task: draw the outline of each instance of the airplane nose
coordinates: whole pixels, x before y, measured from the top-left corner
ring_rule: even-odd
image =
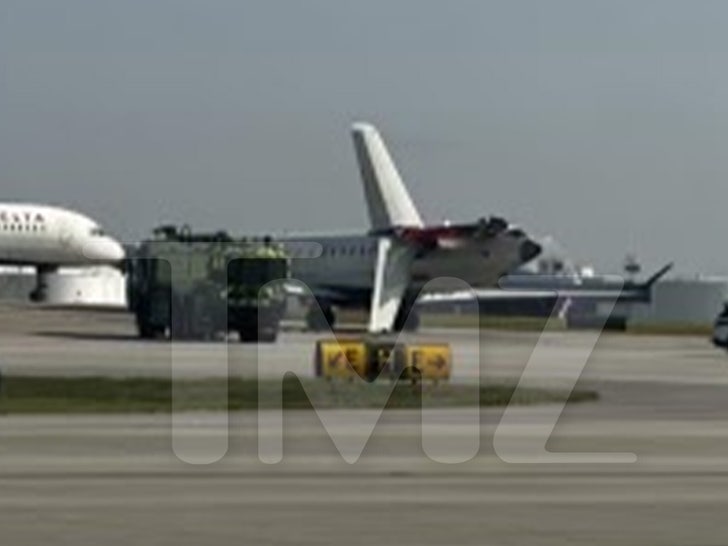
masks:
[[[109,241],[110,245],[109,253],[112,261],[116,262],[120,262],[125,259],[126,255],[122,245],[115,241]]]
[[[123,247],[115,240],[108,238],[95,240],[85,245],[83,250],[85,257],[93,261],[107,263],[117,263],[122,261],[125,257],[125,253]]]
[[[520,255],[521,259],[524,263],[532,260],[538,256],[542,252],[542,247],[538,244],[530,240],[527,240],[521,245],[520,250]]]

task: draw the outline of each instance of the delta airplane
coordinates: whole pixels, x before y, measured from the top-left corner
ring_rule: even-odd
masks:
[[[367,123],[355,123],[352,128],[353,141],[369,214],[370,228],[368,232],[349,236],[335,235],[325,236],[305,235],[282,238],[292,256],[292,277],[307,286],[312,300],[306,319],[309,329],[322,329],[335,323],[334,307],[369,308],[369,332],[376,333],[415,328],[418,321],[412,307],[424,288],[428,292],[435,291],[443,298],[449,291],[462,290],[462,280],[472,288],[495,287],[501,277],[535,258],[542,248],[521,229],[498,217],[483,218],[468,224],[426,225],[418,212],[377,129]],[[305,295],[306,289],[301,289],[298,295]]]
[[[61,267],[107,264],[120,265],[125,257],[125,252],[120,244],[105,233],[98,223],[83,214],[59,207],[33,204],[11,203],[0,203],[0,265],[35,266],[37,273],[37,287],[31,294],[31,299],[38,302],[43,299],[46,276]]]

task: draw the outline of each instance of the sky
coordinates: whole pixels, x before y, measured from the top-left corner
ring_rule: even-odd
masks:
[[[573,258],[618,273],[626,253],[635,253],[647,269],[674,260],[680,273],[728,273],[724,234],[728,219],[728,2],[673,0],[366,0],[123,0],[0,0],[0,199],[54,203],[85,211],[122,240],[138,240],[161,222],[185,222],[199,229],[225,228],[235,233],[366,229],[368,221],[349,133],[351,122],[365,120],[378,125],[423,216],[430,222],[467,221],[494,214],[518,224],[535,236],[552,236]]]

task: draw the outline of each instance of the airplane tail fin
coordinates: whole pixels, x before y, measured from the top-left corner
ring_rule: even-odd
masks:
[[[372,229],[376,231],[386,230],[395,227],[422,227],[423,223],[417,210],[378,131],[374,126],[364,123],[357,123],[352,126],[352,136],[365,194]]]
[[[671,262],[659,270],[654,274],[645,282],[643,286],[648,289],[651,288],[662,278],[670,271],[674,268],[674,263]]]

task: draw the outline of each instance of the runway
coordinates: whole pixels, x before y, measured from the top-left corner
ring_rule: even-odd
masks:
[[[565,544],[719,544],[727,529],[718,512],[724,503],[725,481],[692,480],[679,477],[658,480],[601,478],[581,479],[568,476],[494,479],[484,482],[467,478],[454,478],[305,477],[283,480],[257,478],[167,479],[147,476],[121,481],[105,478],[85,478],[39,488],[35,481],[1,482],[4,489],[15,496],[19,506],[4,506],[3,531],[16,544],[147,544],[170,545],[230,544],[331,545],[344,543],[357,545],[384,544],[524,544],[560,545]],[[599,491],[606,501],[596,505],[584,490]],[[534,488],[547,492],[557,486],[562,494],[533,493]],[[623,494],[626,487],[642,490],[637,496]],[[707,491],[696,496],[694,489]]]
[[[482,454],[465,464],[451,466],[434,463],[422,455],[412,412],[381,422],[361,460],[352,466],[342,462],[315,420],[297,413],[288,422],[286,457],[281,465],[265,465],[256,460],[253,418],[235,418],[230,453],[220,463],[203,467],[187,465],[175,457],[171,445],[169,417],[156,416],[66,419],[42,417],[10,418],[0,424],[3,448],[0,476],[0,526],[6,539],[12,544],[76,543],[135,544],[338,544],[344,541],[353,544],[561,544],[565,542],[603,544],[720,544],[728,531],[724,514],[728,504],[728,466],[725,459],[728,423],[666,423],[660,427],[649,421],[568,424],[558,430],[553,450],[633,449],[641,458],[635,465],[508,465],[494,456],[488,443],[494,424],[484,424]],[[211,415],[190,415],[188,434],[204,432],[207,438],[225,432]]]
[[[546,446],[553,452],[631,452],[637,461],[629,464],[514,464],[505,462],[494,445],[503,409],[480,411],[477,454],[467,462],[447,466],[429,459],[424,451],[420,412],[385,412],[370,438],[365,423],[375,415],[373,411],[348,412],[346,425],[337,429],[335,444],[312,412],[293,412],[284,416],[284,455],[281,464],[263,464],[258,457],[258,439],[272,431],[258,425],[258,414],[212,414],[113,416],[17,416],[0,418],[0,528],[8,544],[266,544],[629,544],[724,544],[728,527],[728,398],[726,394],[726,355],[714,350],[705,339],[604,335],[588,361],[580,384],[600,391],[599,402],[568,406]],[[214,362],[227,354],[226,345],[143,343],[133,339],[129,317],[112,315],[46,314],[6,308],[0,311],[0,367],[4,373],[111,375],[171,374],[170,353],[175,350],[183,376],[198,377],[218,369]],[[457,381],[469,381],[478,376],[517,379],[534,349],[538,336],[530,333],[435,331],[426,336],[451,341],[455,352]],[[287,370],[310,374],[313,336],[287,332],[279,344],[265,348],[266,375],[275,376]],[[541,370],[544,382],[567,382],[564,363],[585,347],[589,333],[550,333],[542,339],[543,360],[553,363]],[[456,445],[468,435],[466,410],[442,410],[432,440],[444,446]],[[175,447],[180,438],[206,447],[222,441],[227,446],[219,463],[194,466],[181,460]],[[521,407],[515,411],[517,426],[510,432],[531,440],[549,416],[550,407]],[[258,373],[258,351],[234,346],[229,364],[234,373]],[[347,465],[336,448],[367,443],[357,463]]]

